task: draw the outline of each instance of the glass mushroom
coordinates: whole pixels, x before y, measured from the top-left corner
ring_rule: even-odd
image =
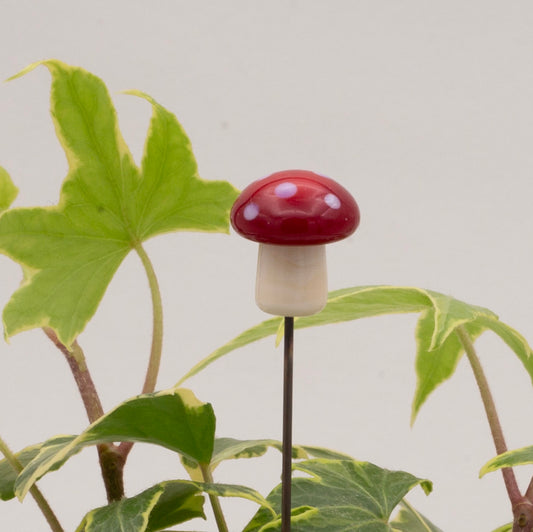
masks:
[[[244,237],[259,243],[259,251],[256,284],[256,304],[266,313],[283,316],[307,316],[318,312],[325,306],[327,298],[327,274],[325,245],[342,239],[353,233],[358,225],[360,216],[358,206],[349,192],[338,183],[328,178],[309,171],[299,170],[289,170],[276,173],[252,183],[239,196],[232,208],[231,221],[235,230]]]
[[[281,532],[290,532],[291,496],[292,413],[293,334],[294,317],[312,315],[323,309],[326,304],[328,290],[325,245],[345,238],[354,232],[359,223],[360,215],[358,207],[354,199],[346,189],[330,178],[306,170],[289,170],[278,172],[249,184],[238,197],[231,210],[231,222],[234,229],[244,237],[259,243],[255,298],[259,308],[268,313],[285,317],[284,369],[282,500],[281,509],[282,523]]]

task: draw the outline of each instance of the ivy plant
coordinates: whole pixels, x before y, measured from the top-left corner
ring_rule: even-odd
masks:
[[[25,75],[41,65],[51,73],[51,115],[70,168],[61,188],[59,202],[55,206],[10,208],[18,191],[6,169],[0,167],[0,251],[21,266],[23,282],[6,303],[2,316],[5,338],[29,329],[41,328],[66,358],[87,413],[89,425],[81,434],[54,436],[14,452],[0,437],[0,499],[5,501],[32,495],[53,532],[63,531],[59,510],[52,509],[37,484],[40,478],[61,468],[70,458],[88,447],[96,446],[108,504],[81,515],[76,532],[147,532],[185,530],[190,519],[204,518],[208,499],[219,531],[236,530],[225,518],[220,499],[227,497],[245,498],[258,506],[242,532],[280,531],[280,485],[263,495],[250,486],[216,483],[216,468],[222,461],[261,458],[269,448],[281,450],[281,442],[272,439],[242,440],[217,435],[214,408],[182,385],[190,378],[233,351],[268,336],[283,337],[283,318],[273,318],[251,327],[198,362],[170,389],[156,391],[163,341],[163,307],[157,277],[143,243],[155,235],[175,231],[229,233],[229,211],[239,191],[228,182],[201,179],[188,137],[174,115],[145,93],[128,91],[149,104],[152,110],[141,166],[137,166],[118,128],[115,109],[104,82],[90,72],[49,59],[29,66],[11,79]],[[451,376],[464,354],[473,368],[498,455],[482,468],[482,474],[501,469],[511,505],[512,522],[494,530],[533,531],[533,482],[525,493],[519,491],[512,467],[533,462],[533,446],[508,452],[485,375],[474,347],[475,340],[487,330],[502,338],[533,380],[533,352],[523,336],[488,310],[433,291],[414,287],[368,286],[331,291],[326,308],[318,314],[294,320],[296,329],[398,313],[417,313],[419,317],[415,332],[417,385],[412,405],[412,422],[431,393]],[[431,481],[400,470],[392,471],[333,450],[307,445],[293,445],[293,466],[292,531],[424,532],[442,530],[414,508],[405,497],[413,488],[431,492]],[[120,264],[132,250],[141,258],[150,288],[153,311],[152,341],[144,384],[140,393],[105,413],[89,370],[90,363],[77,339],[92,317]],[[124,494],[124,468],[135,441],[156,445],[176,453],[183,465],[183,478],[165,479],[128,498]]]

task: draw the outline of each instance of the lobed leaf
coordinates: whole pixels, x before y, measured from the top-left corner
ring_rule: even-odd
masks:
[[[435,318],[433,308],[423,312],[417,324],[416,331],[417,354],[415,366],[417,377],[417,385],[412,405],[411,424],[413,424],[420,409],[428,397],[439,385],[452,376],[464,351],[462,344],[456,334],[449,335],[438,348],[431,350],[430,345]],[[474,322],[463,325],[474,341],[482,332],[483,328]]]
[[[364,532],[389,532],[393,530],[389,523],[391,513],[408,491],[419,484],[427,494],[432,490],[431,483],[404,472],[386,470],[369,463],[350,460],[338,460],[317,459],[293,464],[293,468],[310,476],[310,478],[295,477],[292,481],[292,506],[291,529],[295,532],[308,532],[319,531],[338,532],[346,530]],[[244,532],[262,532],[280,530],[281,486],[277,486],[267,498],[278,514],[274,519],[265,509],[261,508],[246,527]]]
[[[417,350],[416,365],[418,380],[412,407],[412,422],[428,397],[442,382],[451,377],[464,351],[454,331],[460,326],[464,326],[474,340],[486,330],[491,330],[501,338],[519,358],[533,381],[533,362],[532,351],[526,340],[515,330],[499,320],[496,314],[485,308],[465,303],[443,294],[418,288],[386,286],[369,286],[349,288],[330,292],[327,305],[321,313],[295,319],[295,329],[348,321],[385,314],[418,312],[420,316],[416,331]],[[198,363],[181,378],[178,385],[203,370],[218,359],[234,350],[269,336],[276,335],[279,341],[283,333],[283,318],[277,316],[248,329],[235,338],[214,351]]]
[[[476,321],[483,327],[492,331],[500,337],[515,354],[516,354],[528,373],[533,384],[533,363],[532,350],[525,338],[517,331],[508,325],[495,318],[481,317]]]
[[[322,312],[308,317],[295,318],[295,328],[301,328],[353,320],[361,318],[391,313],[418,312],[423,310],[431,305],[431,301],[424,291],[417,289],[379,286],[349,288],[330,292],[327,305]],[[234,350],[269,336],[276,334],[280,336],[279,331],[283,324],[283,318],[277,316],[248,329],[204,358],[183,376],[177,384],[178,386],[188,379],[197,374],[218,359]]]
[[[432,523],[424,516],[412,507],[407,501],[403,500],[400,504],[400,511],[396,517],[391,523],[392,529],[393,532],[444,532]]]
[[[275,317],[265,321],[256,326],[246,330],[242,333],[224,345],[217,349],[198,363],[181,378],[175,385],[180,387],[185,381],[194,376],[220,358],[229,353],[237,349],[276,333],[284,319]]]
[[[87,430],[62,447],[56,452],[41,459],[37,458],[30,462],[17,479],[15,493],[21,500],[30,488],[41,476],[59,467],[70,457],[85,447],[107,442],[132,441],[150,443],[162,446],[185,456],[194,461],[204,464],[209,464],[213,450],[215,427],[215,418],[211,404],[201,402],[187,389],[173,389],[157,393],[142,395],[126,401],[90,425]]]
[[[142,241],[159,234],[179,230],[229,233],[229,211],[239,192],[232,185],[223,181],[207,181],[198,177],[198,171],[191,144],[185,132],[173,114],[167,110],[148,95],[139,91],[130,90],[125,92],[144,99],[151,104],[153,112],[142,163],[142,179],[136,192],[137,205],[136,232],[137,238]]]
[[[69,166],[69,172],[62,186],[58,205],[51,207],[21,208],[8,211],[0,220],[0,251],[27,268],[31,273],[9,301],[3,313],[4,329],[7,337],[27,329],[46,326],[53,328],[64,345],[70,346],[94,313],[111,279],[126,255],[148,238],[169,231],[182,230],[228,232],[229,211],[238,192],[228,183],[220,181],[204,181],[198,177],[196,164],[188,138],[174,116],[147,95],[136,93],[149,101],[153,109],[141,171],[135,164],[118,128],[116,113],[106,87],[99,78],[80,68],[70,66],[56,60],[49,60],[30,65],[15,77],[25,74],[40,65],[46,66],[52,75],[51,112],[58,138],[65,152]]]
[[[498,319],[496,315],[491,311],[485,308],[465,303],[446,295],[431,291],[427,291],[433,299],[434,316],[435,324],[429,349],[433,350],[443,345],[446,340],[455,330],[458,326],[476,322],[481,318],[492,319]]]
[[[8,209],[17,196],[18,194],[18,189],[13,183],[7,171],[2,167],[0,167],[0,214],[7,209]]]

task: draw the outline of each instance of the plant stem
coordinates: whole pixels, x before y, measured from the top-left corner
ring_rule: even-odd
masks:
[[[284,376],[283,399],[283,426],[282,449],[282,488],[281,517],[282,521],[281,528],[282,532],[290,532],[291,526],[291,502],[292,468],[292,427],[293,393],[293,351],[294,317],[285,317],[284,322]]]
[[[142,391],[143,394],[153,392],[155,389],[160,366],[162,352],[163,330],[163,312],[161,295],[157,278],[152,264],[146,252],[140,243],[135,243],[133,247],[139,256],[144,267],[148,279],[152,302],[153,314],[152,344],[148,366]],[[133,446],[133,442],[122,442],[119,446],[120,452],[125,461]]]
[[[134,247],[139,256],[145,269],[148,278],[152,301],[153,313],[153,326],[151,352],[149,362],[142,393],[152,393],[155,389],[161,361],[163,333],[163,313],[161,296],[159,286],[152,263],[141,244],[139,243]]]
[[[68,349],[65,345],[61,343],[54,331],[47,327],[42,329],[48,337],[64,355],[68,363],[82,399],[89,420],[91,424],[104,415],[104,411],[93,381],[87,366],[85,356],[77,341],[74,342],[72,348]]]
[[[529,501],[533,502],[533,478],[532,478],[526,491],[525,496]]]
[[[465,351],[473,371],[481,396],[490,428],[497,454],[501,454],[507,451],[507,447],[495,405],[489,385],[469,334],[463,326],[459,326],[456,331],[460,341]],[[503,468],[502,473],[509,498],[513,507],[523,500],[512,468]]]
[[[30,493],[34,499],[53,532],[64,532],[64,531],[53,511],[38,487],[34,484],[30,489]],[[2,438],[0,438],[0,451],[5,457],[7,461],[18,474],[23,470],[23,466],[9,448]]]
[[[228,532],[228,528],[222,510],[219,499],[216,495],[209,494],[210,501],[217,525],[219,532]],[[208,465],[200,464],[200,468],[202,473],[203,480],[207,483],[213,483],[213,478],[210,470]]]
[[[94,422],[104,415],[103,408],[95,386],[87,366],[84,353],[76,340],[69,350],[58,338],[55,332],[47,327],[42,329],[48,337],[64,355],[68,363],[81,397],[90,423]],[[120,500],[124,496],[123,477],[122,473],[125,461],[123,457],[118,451],[118,447],[113,444],[99,444],[97,448],[102,476],[106,490],[108,502]]]
[[[99,460],[108,500],[109,503],[121,500],[125,496],[124,489],[123,472],[126,460],[120,451],[119,445],[111,444],[99,444],[97,447],[99,456]]]

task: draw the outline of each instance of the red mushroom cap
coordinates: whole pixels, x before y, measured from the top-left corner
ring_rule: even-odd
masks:
[[[329,178],[304,170],[288,170],[275,173],[265,178],[257,180],[244,189],[233,205],[231,212],[231,222],[234,229],[244,237],[257,242],[282,245],[317,245],[338,241],[352,234],[358,226],[360,218],[359,209],[352,195],[341,185]]]

